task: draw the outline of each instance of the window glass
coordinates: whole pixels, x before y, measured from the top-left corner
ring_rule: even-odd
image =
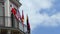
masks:
[[[3,2],[0,1],[0,26],[4,26],[4,22],[3,13],[4,8],[3,10]]]
[[[14,21],[15,25],[14,23],[15,27],[16,29],[17,27],[17,22],[14,16]]]
[[[12,13],[11,15],[11,19],[12,27],[17,28],[18,28],[18,21],[14,15]]]
[[[14,20],[14,16],[15,15],[11,14],[11,19],[12,27],[15,27],[14,23],[15,25]]]
[[[19,24],[19,29],[23,31],[23,26],[21,22]]]
[[[6,17],[5,15],[5,25],[9,27],[11,27],[11,18],[10,17]]]
[[[0,3],[0,16],[3,16],[3,5],[4,4]]]
[[[0,17],[0,26],[3,26],[4,24],[3,17]]]
[[[5,17],[5,26],[9,25],[8,24],[8,17]]]
[[[27,31],[27,26],[25,24],[24,29],[25,34]]]

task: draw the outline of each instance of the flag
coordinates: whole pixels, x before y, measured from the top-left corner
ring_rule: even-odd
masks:
[[[16,17],[19,21],[21,20],[21,16],[19,10],[17,10]]]
[[[26,18],[27,24],[27,32],[30,33],[30,26],[28,16],[27,14],[27,20]]]
[[[21,16],[20,12],[18,11],[20,21],[22,19]]]
[[[24,26],[24,14],[22,9],[22,23]]]
[[[16,18],[16,19],[20,21],[21,17],[19,10],[15,10],[13,7],[11,11],[13,13]]]
[[[16,18],[17,20],[17,13],[15,9],[16,8],[12,8],[11,13],[12,11],[12,13]]]
[[[16,15],[16,11],[13,7],[11,11],[14,15]]]

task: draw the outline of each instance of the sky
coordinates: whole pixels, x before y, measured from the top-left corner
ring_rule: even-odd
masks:
[[[21,14],[23,9],[24,13],[24,16],[25,20],[24,18],[25,25],[26,23],[26,16],[28,13],[29,19],[29,21],[31,29],[31,34],[60,34],[60,0],[20,0],[20,4],[21,2],[22,4],[19,10]]]

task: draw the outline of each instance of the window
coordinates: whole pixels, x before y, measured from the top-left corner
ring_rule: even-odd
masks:
[[[15,27],[18,28],[18,22],[16,21],[18,21],[15,17],[14,22],[15,20]]]
[[[12,13],[11,15],[11,19],[12,27],[17,28],[18,28],[18,21]]]
[[[8,27],[6,26],[11,27],[11,18],[7,16],[5,16],[5,26]]]
[[[19,28],[19,23],[17,22],[19,22],[13,14],[12,12],[11,17],[11,19],[12,27],[17,28]],[[16,10],[15,7],[14,9]]]
[[[21,22],[19,24],[19,28],[22,32],[23,30],[23,26]]]
[[[4,25],[3,18],[4,17],[0,17],[0,26],[3,26]]]
[[[4,26],[4,16],[3,18],[4,14],[4,6],[3,2],[0,1],[0,26]]]
[[[3,16],[3,11],[4,13],[3,8],[4,10],[3,4],[4,3],[0,2],[0,16]]]
[[[14,16],[15,15],[11,14],[11,19],[12,27],[16,27],[14,25]]]

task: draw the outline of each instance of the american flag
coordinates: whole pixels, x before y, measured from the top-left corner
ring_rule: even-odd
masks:
[[[21,20],[21,16],[19,10],[17,10],[16,17],[19,21]]]

